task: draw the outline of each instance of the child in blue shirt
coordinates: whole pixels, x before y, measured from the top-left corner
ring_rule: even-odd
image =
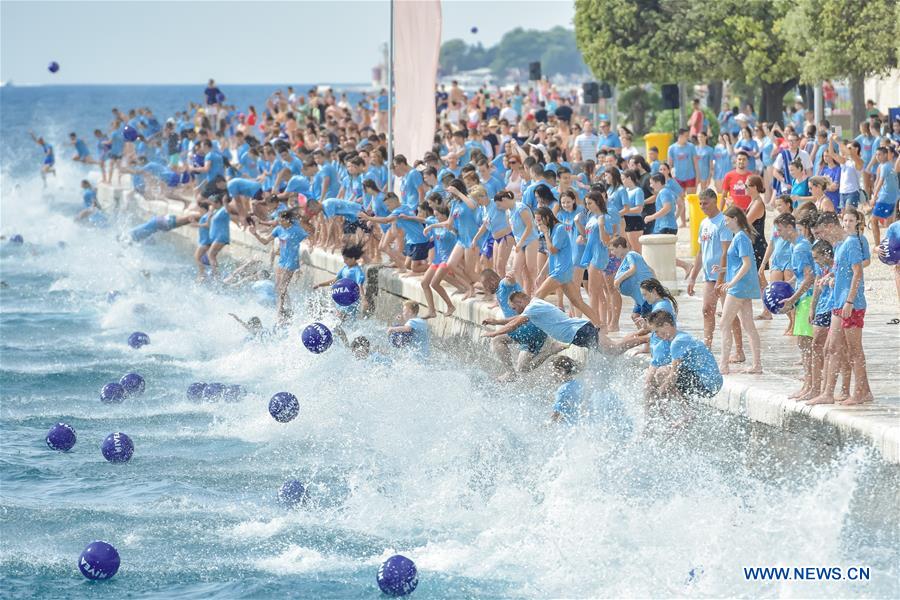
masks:
[[[365,273],[359,262],[363,254],[363,246],[355,244],[347,244],[342,250],[344,265],[332,279],[314,285],[312,289],[317,289],[330,286],[342,279],[347,279],[356,283],[359,289],[359,299],[354,303],[348,306],[337,305],[336,309],[339,317],[343,319],[356,317],[360,308],[364,314],[367,309],[367,301],[364,291]]]
[[[622,260],[613,283],[614,287],[624,296],[632,298],[635,304],[632,313],[633,323],[638,324],[638,319],[649,315],[652,307],[645,302],[640,292],[640,284],[647,279],[655,278],[655,273],[640,254],[628,250],[626,239],[617,236],[610,243],[610,253]]]
[[[562,423],[570,425],[575,424],[579,419],[583,396],[583,384],[574,378],[578,370],[575,361],[566,356],[557,356],[551,363],[554,378],[561,382],[555,393],[551,423]]]
[[[414,301],[408,300],[403,303],[402,318],[406,324],[390,327],[387,329],[388,334],[406,334],[410,335],[408,344],[419,359],[427,359],[430,354],[429,333],[426,321],[418,317],[419,309],[418,303]]]

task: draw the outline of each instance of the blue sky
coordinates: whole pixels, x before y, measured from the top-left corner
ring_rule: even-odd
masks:
[[[380,46],[387,38],[389,4],[383,0],[262,2],[231,1],[135,2],[1,0],[0,5],[0,80],[25,84],[198,83],[214,76],[220,83],[268,83],[295,82],[364,83],[370,81],[372,67],[380,61]],[[511,28],[548,29],[559,24],[571,28],[575,9],[571,0],[495,1],[443,0],[443,40],[459,38],[489,46],[497,42]],[[47,64],[55,59],[62,67],[56,75],[49,74]],[[469,32],[474,25],[480,30],[476,36]]]

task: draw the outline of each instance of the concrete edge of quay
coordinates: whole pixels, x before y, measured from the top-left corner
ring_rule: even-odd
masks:
[[[715,397],[702,401],[711,407],[813,439],[823,444],[840,447],[852,443],[865,443],[877,449],[886,462],[900,464],[900,419],[895,411],[877,404],[852,407],[833,405],[808,406],[787,398],[785,390],[792,383],[785,377],[768,373],[765,379],[747,375],[730,374],[725,376],[722,390]],[[430,324],[432,334],[443,338],[462,337],[486,347],[486,342],[480,337],[481,323],[485,318],[499,316],[499,309],[490,309],[485,302],[475,299],[458,301],[456,313],[451,318],[440,314]],[[182,212],[184,205],[180,200],[146,199],[128,187],[98,184],[98,200],[101,206],[119,211],[128,211],[143,216]],[[425,300],[418,279],[402,278],[393,269],[369,266],[369,294],[387,293],[400,299],[411,299],[425,306]],[[248,233],[233,227],[228,255],[238,259],[268,256],[263,247]],[[304,264],[333,275],[344,265],[340,256],[318,249],[311,251],[303,249],[301,259]],[[183,227],[170,232],[195,242],[195,228]],[[638,364],[647,363],[647,356],[628,354]],[[573,347],[565,351],[576,359],[583,350]]]

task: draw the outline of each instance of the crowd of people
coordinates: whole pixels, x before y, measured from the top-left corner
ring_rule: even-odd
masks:
[[[549,360],[562,382],[554,419],[573,419],[580,387],[572,383],[578,366],[558,353],[567,344],[613,353],[644,344],[652,357],[646,378],[648,402],[713,396],[736,363],[745,362],[744,335],[749,342],[750,360],[744,372],[760,375],[765,367],[756,322],[773,317],[765,309],[754,316],[753,305],[769,282],[788,281],[794,290],[783,306],[803,366],[796,398],[811,404],[836,403],[851,405],[872,401],[861,337],[866,307],[864,272],[884,232],[900,235],[897,226],[900,120],[889,122],[876,112],[860,125],[860,135],[846,141],[826,120],[816,124],[800,104],[787,110],[783,124],[759,122],[749,106],[721,111],[716,140],[697,100],[688,123],[668,148],[635,149],[631,130],[580,117],[577,98],[549,88],[466,92],[456,85],[436,90],[437,130],[432,148],[419,157],[395,155],[388,166],[385,90],[352,104],[328,90],[274,92],[261,111],[230,105],[212,79],[201,101],[159,123],[150,109],[114,110],[110,128],[95,131],[97,155],[73,132],[74,160],[98,163],[105,183],[129,174],[137,192],[182,200],[184,213],[157,217],[129,232],[134,241],[187,224],[198,228],[197,279],[219,278],[219,255],[229,244],[231,227],[243,229],[272,249],[278,319],[290,315],[289,285],[300,266],[300,245],[342,253],[346,267],[337,275],[365,286],[365,265],[386,263],[404,276],[418,278],[427,304],[406,303],[402,322],[390,329],[427,355],[428,320],[440,312],[452,316],[460,300],[478,295],[500,309],[504,318],[486,320],[484,331],[510,379]],[[686,198],[697,193],[703,215],[695,261],[678,261],[686,276],[688,294],[702,294],[703,334],[699,340],[678,328],[678,302],[642,256],[641,235],[674,234],[687,225]],[[92,186],[85,182],[83,219],[100,210]],[[634,330],[616,338],[626,297]],[[372,357],[367,340],[350,343],[357,357]],[[719,360],[711,353],[717,324],[722,336]],[[342,311],[341,318],[353,318],[367,307],[355,305]],[[36,137],[43,148],[52,170],[53,150]],[[766,233],[766,215],[777,212],[773,228]]]

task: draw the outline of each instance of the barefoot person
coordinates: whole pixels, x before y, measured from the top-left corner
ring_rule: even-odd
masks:
[[[726,294],[720,328],[722,335],[722,347],[720,369],[721,374],[728,374],[732,335],[732,322],[735,318],[739,319],[743,330],[748,334],[752,357],[752,366],[741,372],[757,374],[762,373],[760,349],[760,338],[753,321],[752,300],[760,298],[760,289],[752,242],[756,232],[749,224],[744,212],[739,208],[734,206],[725,211],[725,224],[733,236],[726,255],[726,280],[718,286],[720,291]],[[722,267],[713,267],[718,272]]]
[[[267,245],[277,238],[279,242],[279,258],[276,270],[276,313],[282,316],[284,307],[288,302],[288,286],[295,273],[299,269],[300,247],[301,242],[308,237],[307,231],[301,227],[297,221],[296,214],[291,209],[278,214],[279,225],[272,230],[271,235],[263,237],[256,230],[255,225],[251,226],[250,231],[262,244]]]

